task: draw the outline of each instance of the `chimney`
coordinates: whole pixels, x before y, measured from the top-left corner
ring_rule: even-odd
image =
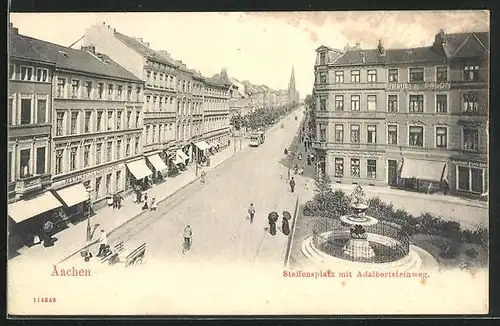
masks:
[[[91,53],[95,55],[95,46],[93,45],[89,45],[87,46],[82,46],[81,49],[82,51],[86,51]]]
[[[380,39],[378,45],[378,49],[379,53],[381,56],[385,56],[385,52],[386,53],[384,46],[383,48],[383,43],[382,39]]]
[[[365,63],[365,53],[364,52],[360,52],[359,54],[361,59],[361,62],[364,63]]]

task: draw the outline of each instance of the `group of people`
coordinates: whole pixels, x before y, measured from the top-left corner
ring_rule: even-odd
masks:
[[[110,199],[111,201],[111,205],[113,208],[114,209],[120,209],[122,206],[123,196],[122,198],[121,194],[113,194]]]
[[[269,230],[270,234],[274,236],[274,234],[275,236],[277,231],[276,224],[278,220],[277,213],[276,214],[270,213],[268,216]],[[285,212],[283,212],[282,221],[282,231],[284,235],[289,235],[290,233],[290,229],[289,222],[288,218],[285,217]]]
[[[157,203],[155,197],[152,197],[150,202],[149,200],[147,192],[143,194],[141,191],[135,191],[133,195],[133,202],[136,203],[142,203],[142,210],[146,210],[155,211],[157,207]]]

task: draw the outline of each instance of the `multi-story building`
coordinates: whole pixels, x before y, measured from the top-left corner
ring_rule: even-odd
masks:
[[[377,49],[349,48],[344,52],[323,46],[317,49],[317,57],[315,67],[316,79],[313,94],[316,104],[315,112],[316,132],[314,145],[319,159],[319,169],[328,175],[334,182],[397,186],[408,188],[415,188],[429,192],[439,189],[449,189],[457,193],[482,194],[487,190],[487,150],[489,59],[489,33],[475,33],[445,34],[442,30],[436,37],[432,46],[407,49],[385,49],[380,42]]]
[[[14,73],[12,77],[27,82],[22,86],[12,80],[11,85],[13,97],[20,105],[13,100],[14,124],[25,125],[31,124],[31,128],[24,131],[20,128],[12,128],[13,150],[19,150],[19,159],[9,166],[16,168],[10,173],[15,177],[37,179],[38,184],[50,184],[50,189],[35,199],[16,203],[8,210],[14,221],[18,219],[19,211],[27,218],[61,208],[52,216],[46,216],[41,222],[58,217],[69,218],[83,215],[89,196],[95,204],[109,195],[125,190],[131,183],[126,167],[143,167],[142,173],[151,174],[143,162],[137,161],[142,155],[141,137],[142,125],[141,120],[143,84],[141,80],[106,56],[96,52],[93,47],[77,50],[22,35],[11,28],[11,44]],[[29,149],[23,139],[28,135],[27,130],[31,130],[32,138]],[[36,234],[41,229],[39,224],[30,231]],[[23,61],[17,61],[16,56],[24,57]],[[20,170],[18,177],[17,166]]]
[[[63,205],[50,193],[45,192],[51,183],[51,168],[52,146],[51,132],[52,110],[52,82],[54,74],[55,63],[43,54],[31,47],[31,39],[18,34],[18,29],[11,24],[9,28],[9,70],[8,93],[8,131],[7,176],[8,196],[9,236],[10,244],[17,248],[25,243],[24,235],[37,229],[44,223],[46,216]]]
[[[122,34],[104,23],[99,23],[85,30],[84,45],[93,46],[96,50],[107,55],[143,81],[145,85],[143,97],[144,109],[141,116],[142,126],[142,133],[141,142],[148,167],[154,172],[155,176],[164,176],[168,169],[167,165],[171,160],[176,158],[176,115],[179,102],[177,93],[179,84],[178,77],[178,63],[170,57],[166,51],[155,51],[150,48],[149,44],[140,38],[135,38]]]
[[[204,93],[203,124],[204,140],[209,143],[217,145],[220,147],[227,146],[229,141],[230,132],[229,123],[229,105],[230,91],[232,88],[232,84],[228,77],[225,69],[222,69],[221,73],[209,78],[205,78],[204,87]]]

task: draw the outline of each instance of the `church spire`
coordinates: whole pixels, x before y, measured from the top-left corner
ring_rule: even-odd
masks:
[[[294,70],[294,66],[292,66],[292,70],[288,87],[288,99],[290,104],[294,104],[298,103],[298,93],[296,90],[295,79]]]
[[[295,81],[294,70],[294,66],[292,66],[292,70],[290,79],[289,84],[289,91],[295,91]]]

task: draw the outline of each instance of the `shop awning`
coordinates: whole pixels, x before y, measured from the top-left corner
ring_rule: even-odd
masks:
[[[35,216],[49,211],[57,208],[62,207],[62,203],[50,192],[45,192],[45,193],[33,199],[29,200],[24,200],[13,203],[8,205],[8,215],[17,223],[19,223]]]
[[[147,158],[152,165],[153,165],[156,170],[161,172],[167,170],[169,170],[168,169],[167,165],[166,165],[158,154],[153,154],[155,155],[147,156]]]
[[[421,180],[434,181],[439,182],[442,180],[445,170],[447,164],[444,162],[424,160],[410,159],[404,158],[403,166],[401,174],[401,178],[415,178]]]
[[[175,157],[172,161],[175,165],[184,164],[185,164],[185,160],[184,162],[180,157]]]
[[[141,159],[133,162],[127,163],[126,164],[127,167],[137,180],[140,180],[153,174],[151,170],[148,168],[146,164],[145,159]]]
[[[195,146],[201,150],[204,151],[210,148],[210,146],[206,141],[203,141],[195,143]]]
[[[56,191],[59,196],[67,207],[70,207],[83,202],[89,200],[89,194],[85,186],[81,183],[76,184]]]
[[[189,157],[181,150],[177,150],[177,157],[181,159],[180,160],[184,163],[187,160],[189,160]]]

